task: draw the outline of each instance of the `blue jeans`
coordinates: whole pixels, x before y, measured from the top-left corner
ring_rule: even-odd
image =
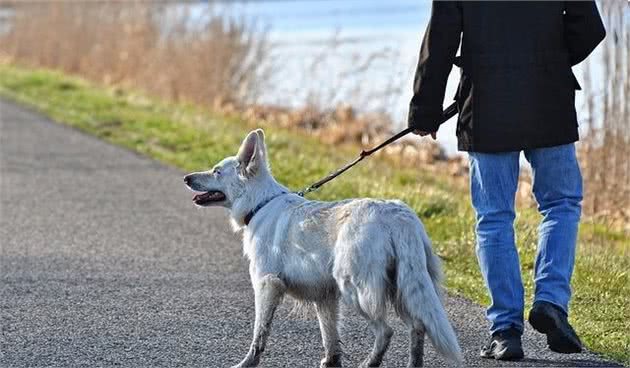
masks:
[[[480,153],[470,152],[470,187],[473,206],[476,212],[477,256],[481,271],[490,295],[491,303],[487,311],[487,317],[491,324],[491,334],[511,327],[523,332],[524,294],[513,225],[515,217],[515,201],[519,172],[519,152],[491,153]],[[545,301],[555,304],[567,312],[571,293],[570,282],[573,270],[578,227],[581,213],[582,189],[582,179],[576,156],[574,143],[554,147],[524,150],[525,157],[532,166],[533,180],[533,191],[538,204],[538,209],[543,217],[538,230],[538,246],[534,270],[535,292],[534,301]]]

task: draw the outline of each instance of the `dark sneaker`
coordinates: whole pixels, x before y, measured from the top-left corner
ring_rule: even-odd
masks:
[[[524,355],[521,342],[521,333],[515,329],[509,329],[494,333],[487,345],[483,346],[479,355],[484,358],[500,360],[518,360],[523,359]]]
[[[581,341],[568,321],[566,313],[560,308],[550,303],[549,302],[535,302],[529,314],[529,322],[534,329],[541,333],[546,334],[547,338],[547,343],[550,349],[555,352],[568,354],[571,353],[578,353],[582,351],[582,346]]]

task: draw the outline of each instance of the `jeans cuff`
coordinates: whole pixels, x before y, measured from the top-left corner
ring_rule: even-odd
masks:
[[[524,329],[523,323],[519,324],[514,323],[510,322],[507,322],[509,323],[503,323],[496,326],[491,326],[490,334],[493,335],[501,331],[506,331],[504,330],[512,329],[518,331],[522,336]]]
[[[550,298],[536,296],[534,299],[534,303],[539,302],[545,302],[551,304],[558,309],[567,316],[568,316],[568,307],[565,307],[559,303],[550,299]]]

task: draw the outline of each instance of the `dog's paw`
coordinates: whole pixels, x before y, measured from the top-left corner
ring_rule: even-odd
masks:
[[[321,363],[320,364],[320,368],[338,368],[342,367],[341,360],[341,354],[335,354],[335,355],[322,359]]]
[[[380,367],[381,363],[381,362],[376,359],[375,359],[371,357],[367,357],[359,366],[359,368],[365,368],[376,367]]]
[[[252,359],[248,357],[236,365],[231,367],[232,368],[237,368],[256,367],[257,365],[257,363],[255,359]]]
[[[334,363],[325,362],[321,362],[320,367],[321,368],[339,368],[343,366],[339,363],[338,364]]]

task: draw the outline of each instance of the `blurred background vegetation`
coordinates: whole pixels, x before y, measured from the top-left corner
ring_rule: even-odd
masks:
[[[247,3],[231,2],[1,2],[0,50],[4,60],[23,65],[50,68],[81,76],[101,84],[135,88],[171,101],[193,102],[217,111],[239,114],[247,120],[309,131],[327,143],[354,142],[362,144],[372,143],[404,125],[404,112],[411,89],[410,80],[420,38],[431,4],[416,5],[408,0],[398,0],[387,6],[368,1],[365,5],[340,6],[336,0],[321,5],[302,0],[295,2],[280,1]],[[628,5],[621,1],[603,1],[598,4],[606,22],[609,36],[596,54],[578,68],[585,90],[578,97],[582,137],[580,152],[587,190],[584,212],[614,226],[630,230],[630,111],[628,104],[630,86],[628,55],[630,48]],[[440,137],[441,147],[418,139],[400,144],[388,152],[413,165],[447,161],[446,167],[438,163],[438,170],[458,177],[466,174],[466,161],[453,155],[452,120]],[[524,204],[533,205],[528,177],[523,175],[519,199]],[[390,23],[376,30],[364,30],[379,17]],[[416,14],[418,21],[410,24],[407,13]],[[296,28],[301,21],[308,33]],[[288,40],[294,40],[299,46],[287,45]],[[274,33],[274,24],[282,29]],[[379,33],[389,41],[379,40]]]

